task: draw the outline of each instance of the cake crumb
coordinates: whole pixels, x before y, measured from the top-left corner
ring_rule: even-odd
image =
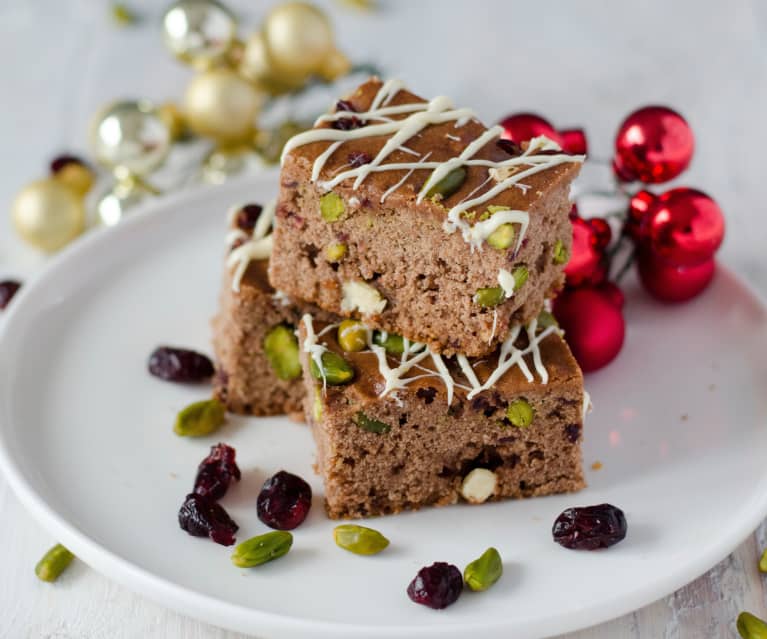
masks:
[[[686,413],[685,413],[680,416],[680,420],[684,422],[688,421],[689,417],[690,416]]]
[[[713,391],[717,389],[716,384],[712,383],[710,385],[709,383],[708,389],[709,391]]]
[[[172,479],[177,479],[178,477],[179,476],[175,473],[173,472],[169,473],[169,474]]]
[[[595,462],[591,464],[591,468],[593,471],[597,471],[602,469],[603,468],[603,464],[599,461],[595,461]]]

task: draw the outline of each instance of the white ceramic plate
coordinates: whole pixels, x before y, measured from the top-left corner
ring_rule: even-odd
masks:
[[[322,487],[312,470],[313,448],[307,427],[283,419],[234,419],[214,437],[203,441],[177,438],[170,429],[177,410],[208,391],[158,381],[145,372],[146,357],[157,344],[168,343],[209,350],[209,319],[215,309],[220,280],[226,208],[233,203],[271,198],[276,180],[270,177],[169,197],[115,229],[89,236],[55,260],[44,276],[23,290],[10,309],[0,343],[0,458],[6,476],[25,505],[53,534],[91,566],[125,585],[172,608],[219,625],[269,638],[426,637],[538,637],[577,629],[628,612],[670,592],[698,576],[735,548],[767,513],[767,392],[767,318],[764,306],[730,274],[721,268],[710,290],[695,301],[676,307],[659,306],[630,283],[627,288],[628,335],[625,348],[614,364],[586,379],[595,407],[585,429],[585,465],[600,461],[604,468],[588,472],[589,489],[577,494],[474,507],[464,505],[378,519],[372,524],[393,541],[386,553],[368,559],[337,549],[322,507]],[[231,566],[228,549],[180,532],[175,515],[209,446],[221,439],[236,447],[244,477],[222,501],[240,527],[239,540],[265,532],[255,513],[255,495],[266,476],[284,467],[309,479],[317,495],[308,521],[295,532],[294,550],[284,559],[248,572]],[[420,567],[441,559],[462,567],[492,544],[506,561],[503,579],[486,594],[464,594],[452,608],[438,612],[410,603],[404,589]],[[630,525],[627,540],[605,552],[570,552],[551,542],[552,520],[566,507],[608,501],[624,508]]]

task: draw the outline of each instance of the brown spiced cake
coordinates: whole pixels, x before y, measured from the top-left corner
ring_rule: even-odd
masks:
[[[525,328],[515,328],[495,353],[483,359],[447,358],[431,352],[427,346],[366,328],[360,321],[346,320],[339,324],[325,324],[305,315],[298,327],[307,396],[306,412],[317,446],[317,467],[324,480],[327,514],[332,518],[354,518],[391,513],[431,505],[451,504],[463,499],[475,503],[575,491],[584,487],[580,446],[587,396],[584,391],[582,374],[556,326],[545,313]]]
[[[427,101],[405,90],[400,82],[371,79],[335,106],[335,111],[320,117],[313,129],[291,138],[284,150],[269,280],[277,289],[338,315],[362,319],[371,327],[403,335],[440,353],[482,356],[493,352],[507,337],[512,326],[534,320],[550,293],[561,287],[571,240],[569,189],[583,158],[566,154],[548,138],[534,138],[521,147],[500,138],[501,127],[484,128],[469,109],[455,109],[444,96]]]
[[[227,237],[229,249],[222,287],[219,312],[213,321],[213,343],[217,361],[217,372],[214,383],[214,393],[232,412],[251,415],[302,414],[304,394],[295,329],[304,312],[320,313],[326,320],[331,318],[312,305],[291,300],[270,286],[267,276],[271,239],[270,235],[274,205],[261,206],[250,204],[233,208],[230,214],[230,231]]]

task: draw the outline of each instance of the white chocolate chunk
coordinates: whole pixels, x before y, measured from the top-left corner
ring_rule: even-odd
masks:
[[[515,287],[515,281],[513,276],[507,269],[500,269],[498,274],[497,281],[502,288],[506,299],[511,298],[513,295]]]
[[[467,474],[462,483],[460,490],[461,494],[468,502],[476,504],[482,503],[486,501],[494,494],[497,484],[497,477],[495,473],[487,469],[481,468],[475,468]]]
[[[366,315],[380,314],[386,306],[387,300],[372,286],[363,282],[353,281],[349,281],[342,284],[342,294],[341,311],[348,312],[358,310],[361,314]]]

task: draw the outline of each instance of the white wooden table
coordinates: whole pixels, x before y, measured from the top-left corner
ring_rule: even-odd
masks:
[[[758,0],[725,2],[644,2],[514,3],[400,2],[381,0],[381,11],[362,15],[329,4],[342,46],[356,61],[375,61],[387,74],[401,76],[424,95],[449,94],[462,104],[472,104],[488,122],[521,108],[538,110],[560,125],[585,125],[594,155],[609,156],[613,132],[624,115],[637,106],[653,102],[673,105],[688,117],[697,135],[697,155],[683,182],[702,188],[716,197],[727,214],[728,236],[720,258],[767,296],[767,207],[764,203],[767,133],[767,4]],[[142,95],[159,100],[179,97],[190,72],[168,57],[159,38],[158,21],[163,2],[148,0],[131,3],[146,18],[138,27],[120,30],[111,25],[106,4],[92,0],[4,0],[0,5],[0,154],[0,209],[7,212],[15,192],[26,182],[44,173],[47,160],[61,150],[84,151],[88,118],[110,98]],[[36,581],[31,569],[53,540],[27,514],[0,479],[0,637],[65,639],[178,637],[234,639],[242,637],[175,614],[129,592],[77,562],[54,586]],[[577,639],[735,638],[734,619],[743,608],[767,618],[765,581],[755,568],[759,552],[767,543],[767,528],[765,524],[736,551],[704,576],[674,594],[626,617],[568,636]],[[15,240],[5,213],[0,218],[0,275],[31,276],[41,265],[41,258]],[[232,1],[246,25],[256,25],[270,2]]]

